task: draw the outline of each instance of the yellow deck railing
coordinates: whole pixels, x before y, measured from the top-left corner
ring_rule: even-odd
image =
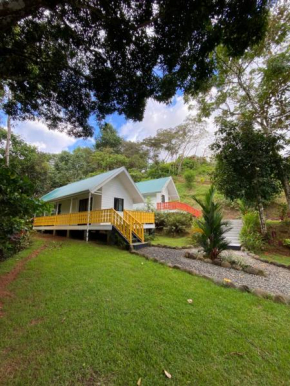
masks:
[[[125,211],[131,214],[136,220],[143,224],[154,224],[155,222],[155,214],[152,212],[133,211],[132,211],[131,210],[127,211]]]
[[[134,211],[124,211],[123,217],[113,209],[105,209],[103,210],[93,210],[89,212],[82,212],[49,216],[37,217],[34,218],[34,227],[65,225],[79,225],[94,224],[111,223],[123,235],[130,244],[132,244],[132,231],[144,243],[144,230],[143,223],[154,223],[154,213],[149,213]]]

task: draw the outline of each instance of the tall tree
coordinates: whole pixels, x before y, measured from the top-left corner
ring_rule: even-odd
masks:
[[[89,148],[76,148],[72,153],[67,151],[62,151],[60,154],[52,155],[50,161],[53,166],[50,171],[49,178],[50,189],[62,186],[72,182],[74,182],[85,178],[91,173],[97,174],[97,171],[91,161],[93,150]]]
[[[104,124],[100,126],[100,132],[96,140],[95,146],[98,151],[101,151],[108,148],[116,151],[119,152],[121,147],[122,141],[122,139],[118,134],[116,130],[112,125],[108,123],[104,123]]]
[[[262,131],[254,130],[252,123],[245,121],[237,123],[224,120],[217,134],[216,141],[213,145],[217,162],[214,175],[214,181],[219,191],[223,193],[228,199],[232,200],[239,199],[257,208],[259,214],[262,234],[265,235],[267,231],[264,210],[264,204],[268,202],[281,191],[281,185],[279,182],[277,174],[277,164],[281,163],[279,151],[283,149],[283,138],[278,136],[266,136]]]
[[[258,42],[264,35],[267,16],[267,0],[198,1],[194,0],[158,0],[147,1],[125,0],[14,0],[0,2],[0,77],[2,85],[8,85],[14,98],[4,105],[4,111],[14,119],[25,119],[42,118],[46,120],[50,128],[57,128],[79,137],[93,135],[93,130],[88,120],[91,114],[103,119],[106,115],[116,111],[134,120],[142,120],[147,98],[151,97],[159,101],[168,102],[178,89],[198,91],[215,72],[215,62],[212,52],[218,45],[223,44],[233,56],[242,54],[247,47]]]
[[[21,176],[26,177],[33,182],[34,189],[32,194],[34,197],[38,197],[44,193],[50,188],[49,177],[50,166],[49,163],[50,156],[37,150],[35,147],[25,143],[22,139],[11,133],[10,160],[9,165],[11,170],[13,170]],[[4,145],[7,141],[7,133],[5,129],[0,128],[0,158],[4,160],[6,151]]]
[[[250,120],[254,123],[254,127],[270,136],[276,133],[288,135],[290,123],[290,0],[276,2],[272,8],[269,19],[268,28],[265,38],[239,58],[232,58],[223,46],[218,47],[214,52],[214,56],[217,66],[217,72],[208,84],[207,88],[194,100],[198,107],[200,117],[207,117],[214,113],[217,123],[225,118],[237,120],[243,119]],[[279,171],[279,177],[282,183],[289,210],[290,210],[290,188],[289,183],[290,175],[287,160],[281,159],[281,163],[277,167]]]

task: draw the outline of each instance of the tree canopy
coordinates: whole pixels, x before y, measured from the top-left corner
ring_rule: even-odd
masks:
[[[215,60],[212,54],[214,49],[221,44],[234,56],[242,54],[247,47],[258,42],[264,35],[267,16],[267,0],[202,1],[186,0],[137,1],[119,0],[52,0],[13,0],[0,3],[0,76],[2,89],[6,86],[10,89],[13,97],[4,103],[4,110],[15,119],[31,119],[38,117],[45,119],[50,128],[57,128],[79,137],[92,135],[93,131],[88,121],[91,114],[102,120],[107,114],[116,112],[134,120],[142,120],[147,98],[151,97],[159,101],[168,102],[178,88],[193,93],[201,89],[203,85],[215,72]]]

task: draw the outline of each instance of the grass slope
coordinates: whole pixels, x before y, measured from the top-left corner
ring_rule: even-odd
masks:
[[[165,245],[173,247],[181,247],[186,246],[192,244],[192,242],[189,236],[173,237],[162,235],[157,234],[155,238],[151,242],[152,245],[161,244],[161,245]]]
[[[210,282],[110,247],[70,240],[51,242],[50,246],[27,264],[26,268],[10,287],[15,297],[5,301],[5,315],[0,321],[0,385],[136,385],[138,378],[142,377],[142,386],[182,385],[288,385],[290,377],[289,355],[290,337],[289,322],[290,308],[234,290],[219,287]],[[171,381],[164,377],[163,368],[173,375]],[[193,304],[188,304],[187,298],[193,298]]]

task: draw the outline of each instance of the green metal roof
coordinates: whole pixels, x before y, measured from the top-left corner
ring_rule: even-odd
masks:
[[[164,185],[169,181],[171,177],[164,177],[166,178],[161,178],[152,180],[144,181],[136,183],[136,185],[141,193],[143,194],[147,194],[159,192],[163,189]]]
[[[115,174],[124,169],[123,167],[121,168],[115,169],[111,171],[94,176],[89,178],[66,185],[62,187],[57,188],[40,198],[44,201],[53,201],[64,197],[83,192],[87,191],[91,191],[98,186],[104,182]]]

